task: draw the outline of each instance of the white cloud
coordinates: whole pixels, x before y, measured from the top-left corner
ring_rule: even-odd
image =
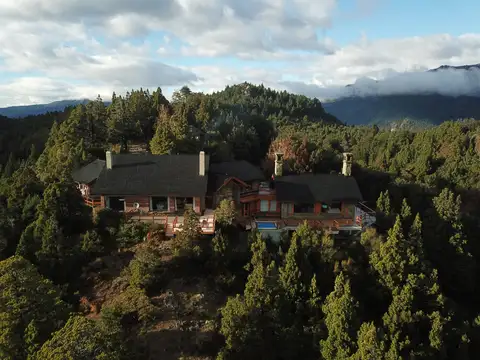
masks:
[[[456,66],[477,63],[480,56],[480,33],[478,34],[467,34],[456,37],[446,34],[442,34],[425,37],[414,37],[394,40],[390,39],[374,41],[369,41],[365,38],[357,44],[348,45],[331,55],[316,58],[306,65],[302,71],[303,77],[303,82],[291,82],[285,84],[292,90],[305,92],[309,95],[323,98],[343,96],[351,94],[351,89],[345,89],[345,85],[355,83],[354,87],[356,94],[363,95],[410,93],[423,92],[436,92],[444,94],[459,95],[478,93],[480,86],[480,78],[476,71],[459,71],[425,72],[425,70],[435,68],[441,65],[449,65]],[[366,77],[377,80],[383,80],[377,83],[361,80]]]
[[[115,0],[0,0],[0,94],[0,105],[26,103],[80,97],[110,96],[111,92],[140,87],[149,88],[160,86],[167,92],[190,83],[193,89],[208,91],[221,90],[225,85],[246,81],[298,92],[322,98],[346,95],[345,85],[355,83],[354,90],[361,94],[379,94],[421,91],[436,91],[452,94],[461,94],[475,91],[478,78],[455,72],[424,73],[423,70],[446,64],[457,65],[476,63],[480,57],[480,34],[467,34],[457,37],[446,34],[398,39],[369,40],[365,35],[356,43],[340,47],[332,39],[317,35],[353,15],[332,19],[337,1],[287,0]],[[357,0],[360,15],[365,17],[380,0]],[[378,83],[359,79],[366,77],[383,80]],[[236,58],[235,64],[229,65],[226,58]],[[159,39],[148,38],[156,30]],[[2,80],[2,74],[8,74],[7,80]]]

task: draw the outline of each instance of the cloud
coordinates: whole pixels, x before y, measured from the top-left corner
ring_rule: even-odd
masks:
[[[417,37],[371,40],[363,34],[358,41],[340,47],[334,40],[323,35],[331,28],[354,15],[339,16],[335,0],[316,1],[308,0],[135,0],[68,0],[0,0],[0,92],[0,106],[76,97],[110,96],[112,90],[120,93],[126,89],[162,87],[166,93],[187,84],[198,91],[215,91],[223,89],[225,85],[247,81],[325,99],[348,95],[354,92],[359,95],[428,92],[459,94],[474,92],[479,82],[478,73],[452,72],[424,73],[428,69],[444,65],[459,65],[476,63],[480,57],[480,34],[476,33],[454,36],[445,34]],[[366,17],[379,6],[381,0],[357,0],[356,13]]]
[[[480,83],[479,70],[466,71],[449,69],[445,71],[431,72],[425,71],[443,65],[461,65],[477,63],[480,56],[480,34],[467,34],[456,37],[446,34],[441,34],[425,37],[413,37],[404,39],[369,41],[364,38],[357,44],[347,45],[331,55],[324,56],[317,61],[306,66],[302,73],[314,74],[310,78],[305,77],[298,81],[281,82],[292,91],[298,91],[310,96],[316,96],[322,99],[353,95],[365,96],[372,95],[406,94],[419,93],[437,93],[456,96],[480,93]],[[352,87],[346,88],[349,83]]]
[[[331,23],[331,16],[336,4],[335,0],[314,1],[306,0],[288,0],[280,2],[276,0],[212,0],[208,1],[198,0],[101,0],[27,0],[11,3],[6,1],[0,1],[0,20],[9,21],[50,21],[63,24],[84,24],[90,27],[107,31],[110,35],[130,37],[137,35],[147,35],[150,31],[157,30],[167,31],[184,41],[191,50],[200,54],[205,46],[214,49],[209,54],[218,55],[233,54],[241,52],[272,52],[279,49],[299,49],[321,51],[326,49],[325,41],[317,35],[318,29],[327,28]]]

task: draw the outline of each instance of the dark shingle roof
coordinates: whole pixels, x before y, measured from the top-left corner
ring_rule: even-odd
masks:
[[[83,184],[89,184],[98,178],[98,177],[105,166],[105,161],[97,159],[89,164],[73,172],[72,177],[74,181]]]
[[[234,177],[246,182],[266,179],[260,168],[244,160],[240,161],[232,161],[210,164],[209,173],[209,192],[214,192],[229,178]]]
[[[233,161],[217,163],[211,164],[209,172],[216,175],[223,175],[227,177],[235,177],[245,182],[264,179],[264,175],[261,169],[250,163],[246,161],[242,160],[243,161]]]
[[[97,195],[152,195],[165,196],[169,195],[176,196],[202,196],[206,194],[207,180],[207,176],[199,176],[199,155],[163,155],[141,154],[113,154],[113,169],[108,170],[105,168],[100,175],[92,190],[92,194]],[[205,162],[209,161],[208,155],[205,155]]]
[[[313,199],[317,202],[323,201],[327,202],[344,200],[357,201],[362,201],[362,196],[355,178],[334,174],[302,174],[300,175],[293,175],[280,177],[275,180],[276,195],[277,201],[296,202],[301,202],[310,203]]]

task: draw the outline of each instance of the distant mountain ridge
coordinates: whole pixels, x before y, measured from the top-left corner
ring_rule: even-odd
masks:
[[[424,72],[401,74],[397,77],[393,76],[384,80],[377,80],[370,78],[360,78],[353,84],[347,85],[343,94],[336,99],[322,103],[326,111],[348,124],[353,125],[365,125],[369,124],[386,125],[401,121],[407,120],[412,123],[436,125],[448,120],[471,118],[480,119],[480,64],[456,66],[444,65],[437,68],[428,70]]]
[[[447,69],[456,70],[471,70],[480,69],[480,62],[479,64],[467,65],[458,66],[442,65],[440,67],[433,69],[427,71],[433,72],[441,70],[449,70]]]
[[[75,106],[81,104],[86,104],[91,100],[85,99],[79,100],[61,100],[46,104],[24,105],[19,106],[15,106],[0,108],[0,115],[5,116],[11,118],[19,118],[28,116],[33,115],[40,115],[49,112],[63,111],[66,107],[71,106]]]
[[[480,119],[480,97],[466,96],[462,96],[456,97],[437,94],[419,94],[417,95],[397,95],[362,97],[352,97],[342,98],[332,102],[327,102],[323,103],[324,109],[329,113],[335,116],[342,121],[350,125],[366,125],[370,124],[385,125],[407,119],[411,122],[437,125],[448,120],[454,120],[468,118],[473,118]]]
[[[360,78],[353,84],[347,85],[335,100],[323,101],[317,105],[325,110],[323,117],[328,121],[333,122],[329,115],[338,118],[341,122],[351,125],[366,125],[371,124],[384,125],[407,120],[411,123],[435,125],[453,119],[475,118],[480,120],[480,64],[456,66],[444,65],[437,68],[415,73],[395,74],[382,80],[376,80],[368,77]],[[0,115],[12,118],[17,118],[57,111],[62,111],[68,106],[75,106],[82,103],[86,103],[90,100],[65,100],[53,102],[49,104],[19,106],[0,108]],[[256,94],[244,93],[246,84],[240,84],[233,86],[228,86],[216,95],[222,97],[227,103],[237,98],[240,103],[247,101],[249,97]],[[311,109],[318,116],[320,110]],[[281,101],[277,106],[281,107],[285,105]]]

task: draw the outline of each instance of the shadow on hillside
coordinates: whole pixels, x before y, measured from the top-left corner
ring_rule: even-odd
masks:
[[[146,336],[146,340],[149,348],[149,359],[176,360],[182,357],[186,357],[193,356],[197,359],[207,359],[214,358],[217,354],[222,344],[222,338],[213,331],[206,331],[197,328],[196,324],[190,323],[180,323],[178,329],[166,328],[159,328],[149,332]]]

